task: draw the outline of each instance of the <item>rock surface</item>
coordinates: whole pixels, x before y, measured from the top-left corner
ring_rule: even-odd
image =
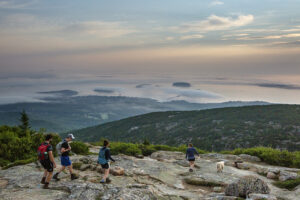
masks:
[[[71,181],[68,172],[63,172],[59,174],[60,181],[51,181],[49,190],[43,190],[40,181],[42,177],[43,171],[37,164],[33,163],[21,166],[17,166],[4,170],[0,170],[0,199],[23,200],[38,200],[42,199],[53,200],[91,200],[96,199],[111,200],[115,199],[130,200],[148,200],[152,199],[173,200],[181,200],[185,199],[198,200],[206,199],[209,200],[229,200],[238,199],[238,197],[230,196],[226,196],[224,192],[226,186],[232,187],[232,191],[238,191],[234,194],[240,195],[239,185],[245,185],[246,190],[253,189],[253,185],[260,187],[254,189],[252,195],[266,191],[265,186],[266,185],[270,188],[268,198],[274,197],[279,199],[294,200],[300,196],[300,188],[290,191],[278,188],[272,185],[273,180],[259,174],[253,169],[260,170],[265,174],[272,171],[276,174],[295,173],[300,170],[281,167],[276,167],[267,165],[261,162],[257,163],[250,163],[234,155],[209,154],[201,155],[200,159],[197,158],[195,162],[198,167],[192,172],[188,172],[189,168],[184,158],[185,154],[178,152],[161,152],[156,152],[150,157],[139,158],[122,155],[114,156],[116,162],[111,164],[111,171],[119,171],[118,176],[110,175],[111,183],[107,184],[100,184],[99,182],[103,176],[101,167],[96,164],[97,159],[97,155],[82,156],[78,155],[71,157],[73,163],[81,163],[79,170],[73,170],[79,175],[79,179]],[[234,166],[225,166],[223,173],[217,173],[216,162],[221,160],[225,160],[229,163],[239,162],[249,165],[250,170],[244,169],[239,169]],[[253,184],[245,179],[249,176],[254,178],[250,180],[262,180],[265,184]]]
[[[265,182],[258,178],[253,176],[247,176],[242,178],[236,182],[228,185],[225,190],[225,194],[229,196],[244,197],[244,198],[248,197],[249,194],[254,193],[264,194],[268,194],[270,193],[270,189],[268,185]]]

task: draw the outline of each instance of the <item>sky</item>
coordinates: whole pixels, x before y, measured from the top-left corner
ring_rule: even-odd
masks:
[[[0,0],[0,104],[24,101],[37,101],[40,91],[71,90],[79,91],[79,95],[115,95],[154,98],[160,101],[183,100],[194,102],[255,101],[266,101],[276,103],[300,104],[300,0],[171,0],[109,0]],[[175,81],[189,83],[189,87],[174,86]]]

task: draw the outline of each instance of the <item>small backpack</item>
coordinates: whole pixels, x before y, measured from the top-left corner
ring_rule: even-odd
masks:
[[[107,149],[105,148],[106,149],[101,148],[99,154],[98,159],[98,163],[103,165],[109,162],[108,161],[107,159],[106,161],[105,154],[105,153]]]
[[[62,153],[61,152],[62,144],[65,142],[63,141],[59,142],[56,146],[56,151],[59,156],[61,156]]]
[[[39,146],[37,151],[38,155],[38,159],[41,161],[49,158],[49,156],[47,150],[47,149],[50,145],[51,144],[46,144],[44,143]]]

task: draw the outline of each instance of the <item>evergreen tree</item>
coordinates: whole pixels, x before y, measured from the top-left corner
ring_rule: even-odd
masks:
[[[28,130],[29,131],[30,129],[29,118],[26,112],[25,111],[24,109],[20,114],[21,114],[21,118],[20,119],[21,125],[18,127],[20,127],[22,131],[21,130],[21,135],[22,137],[26,136]]]

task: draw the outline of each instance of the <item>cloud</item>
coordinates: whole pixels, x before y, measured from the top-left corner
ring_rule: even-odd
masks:
[[[183,36],[180,38],[181,40],[196,39],[200,39],[204,37],[203,35],[197,34],[195,35],[187,35]]]
[[[202,90],[191,89],[187,89],[171,88],[164,88],[163,92],[164,91],[167,94],[175,95],[177,99],[178,98],[180,97],[187,98],[204,98],[213,99],[217,99],[221,98],[221,96],[217,94],[210,92]]]
[[[217,0],[215,0],[211,2],[210,5],[210,6],[214,6],[223,5],[224,3],[224,2]]]
[[[190,22],[184,23],[177,27],[172,27],[173,30],[181,33],[194,32],[206,32],[211,31],[226,30],[231,28],[236,27],[244,26],[251,23],[254,19],[254,15],[239,15],[239,16],[235,18],[229,17],[223,17],[214,15],[210,15],[207,19],[199,21]]]
[[[32,5],[33,4],[37,3],[38,0],[2,0],[4,1],[0,1],[0,8],[9,9],[20,9],[27,8],[27,7]]]
[[[191,87],[191,84],[187,82],[175,82],[171,85],[173,85],[173,87],[183,87],[184,88]]]
[[[75,33],[97,36],[103,38],[111,38],[123,36],[132,33],[136,32],[138,31],[133,28],[127,27],[125,22],[113,21],[112,22],[108,21],[87,21],[83,22],[80,22],[71,24],[66,26],[63,30],[64,31],[68,32],[71,34],[77,34]]]
[[[245,37],[241,37],[236,39],[239,40],[251,40],[264,39],[268,40],[273,39],[291,38],[296,38],[300,37],[300,33],[292,33],[291,34],[275,35],[261,36]]]

